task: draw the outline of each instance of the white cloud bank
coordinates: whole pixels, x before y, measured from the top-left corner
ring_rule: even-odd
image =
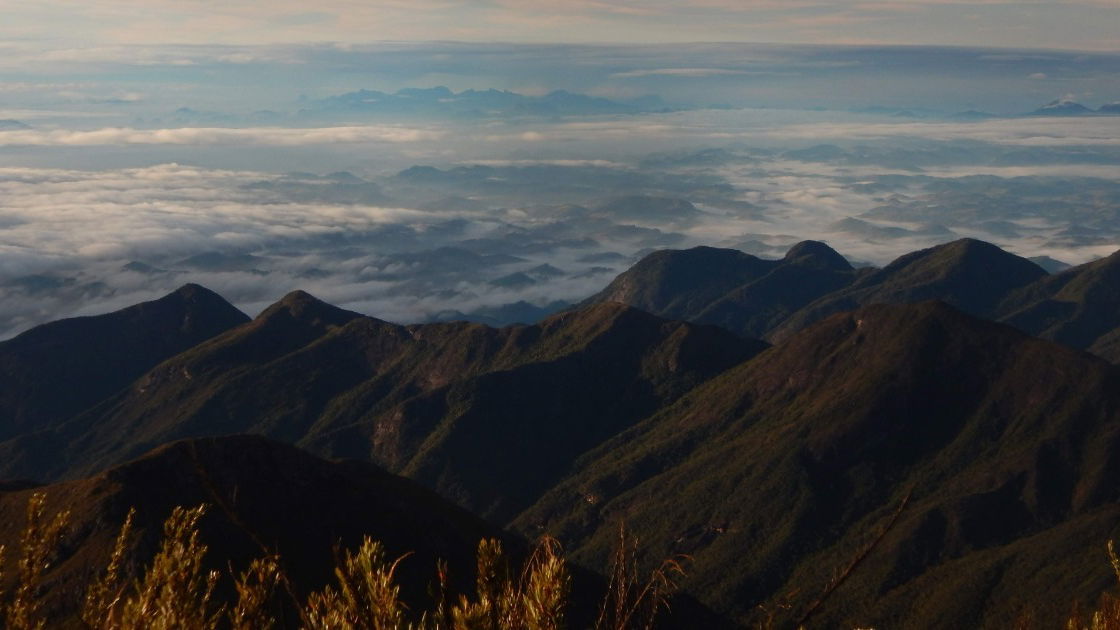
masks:
[[[243,146],[277,146],[286,147],[323,144],[350,143],[409,143],[438,140],[445,136],[444,132],[434,129],[380,125],[376,126],[351,126],[308,128],[287,128],[265,127],[243,128],[216,128],[194,127],[155,129],[107,128],[92,130],[22,130],[0,131],[0,146],[30,146],[51,147],[74,146],[149,145],[220,145]]]

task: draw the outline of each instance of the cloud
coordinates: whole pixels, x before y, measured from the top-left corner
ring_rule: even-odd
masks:
[[[1120,117],[1054,118],[1027,118],[997,119],[973,123],[927,122],[874,123],[823,123],[797,124],[772,128],[760,134],[771,138],[800,139],[814,139],[823,142],[837,139],[860,140],[885,140],[909,137],[948,141],[967,140],[1014,146],[1035,147],[1056,147],[1089,146],[1107,147],[1120,146]]]
[[[39,146],[43,147],[129,145],[221,145],[244,146],[295,146],[342,143],[409,143],[440,140],[445,133],[439,130],[389,126],[347,126],[316,128],[178,128],[156,129],[106,128],[88,131],[66,130],[17,130],[0,132],[0,146]]]
[[[8,7],[0,34],[0,40],[59,40],[62,33],[74,33],[74,39],[108,45],[127,43],[166,43],[171,32],[182,41],[197,44],[397,40],[642,42],[733,41],[835,42],[856,37],[870,41],[904,43],[988,45],[994,32],[1000,45],[1061,47],[1072,41],[1106,50],[1115,48],[1115,33],[1109,30],[1118,10],[1114,0],[1059,0],[1031,3],[1029,12],[1018,1],[996,0],[966,3],[955,0],[901,0],[876,2],[865,0],[693,0],[567,0],[561,3],[538,0],[375,0],[326,0],[311,7],[296,0],[275,0],[265,9],[257,2],[234,0],[222,3],[160,0],[148,0],[138,12],[136,0],[43,0]],[[1075,40],[1068,37],[1069,31],[1079,25],[1083,36]],[[970,28],[960,28],[961,14],[966,11]],[[853,25],[860,27],[859,33],[848,32]]]
[[[454,210],[437,203],[429,210],[328,200],[342,185],[359,185],[350,177],[287,176],[166,164],[144,168],[91,171],[31,168],[0,168],[0,294],[0,339],[50,318],[104,311],[151,298],[190,281],[215,289],[252,314],[290,290],[302,288],[341,305],[406,323],[449,308],[467,309],[527,299],[542,301],[582,297],[598,289],[607,278],[575,277],[587,264],[575,264],[576,256],[588,253],[588,243],[578,243],[569,255],[563,247],[498,260],[462,248],[462,242],[491,243],[484,247],[532,250],[534,240],[497,213],[474,209]],[[573,274],[519,290],[490,286],[490,279],[547,261],[564,264]],[[143,261],[155,271],[127,270],[130,261]],[[203,262],[192,262],[197,254],[207,254]],[[539,219],[526,217],[527,226]]]
[[[5,153],[7,165],[23,158],[58,164],[64,158],[99,170],[0,166],[0,337],[59,316],[102,311],[160,295],[189,280],[210,286],[252,313],[292,289],[302,288],[349,308],[398,321],[414,321],[440,310],[492,306],[521,299],[579,299],[602,287],[629,257],[646,248],[703,244],[753,248],[770,256],[803,237],[824,239],[849,256],[881,263],[898,254],[944,240],[947,234],[925,224],[942,223],[951,233],[989,238],[1028,254],[1044,253],[1075,263],[1116,248],[1119,229],[1110,217],[1120,199],[1114,165],[1120,160],[1120,118],[990,120],[976,123],[926,122],[845,113],[762,110],[693,111],[586,119],[488,121],[485,125],[381,126],[298,129],[55,129],[0,133],[0,145],[31,147]],[[604,198],[635,193],[687,199],[702,211],[694,220],[669,228],[636,218],[614,219],[586,211]],[[490,280],[547,262],[569,274],[522,289],[494,287]],[[145,164],[153,155],[248,164],[244,169],[163,164],[139,168],[110,168],[107,159]],[[260,156],[287,155],[286,169],[321,172],[347,167],[362,176],[261,173]],[[604,273],[585,275],[594,264],[581,258],[616,251],[623,261]],[[863,233],[830,227],[850,216],[870,224]],[[398,177],[392,164],[439,166]],[[121,269],[135,259],[165,271],[150,273]],[[789,154],[824,143],[837,144],[833,152]],[[1091,234],[1057,238],[1071,224]],[[385,142],[371,151],[355,150],[354,142]],[[1011,222],[1011,226],[983,226],[985,216]],[[187,261],[196,254],[210,255],[204,265]],[[883,217],[864,216],[884,206]]]
[[[693,77],[734,76],[797,76],[793,73],[762,71],[753,71],[722,68],[659,68],[655,69],[634,70],[610,74],[610,78],[636,78],[652,76]]]

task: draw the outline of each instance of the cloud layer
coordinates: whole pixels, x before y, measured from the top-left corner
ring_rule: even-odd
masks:
[[[1021,2],[1008,2],[816,0],[730,2],[714,0],[684,2],[680,0],[571,0],[561,3],[532,0],[378,0],[373,2],[331,0],[311,6],[292,0],[278,0],[263,8],[259,3],[239,0],[219,4],[157,0],[145,3],[141,12],[131,0],[91,0],[79,3],[62,0],[44,0],[7,7],[2,39],[57,39],[60,33],[75,33],[78,39],[106,44],[166,42],[169,32],[190,43],[244,43],[395,40],[660,42],[740,41],[901,43],[1065,47],[1117,50],[1115,25],[1120,8],[1108,0],[1060,0],[1032,3],[1027,11]]]

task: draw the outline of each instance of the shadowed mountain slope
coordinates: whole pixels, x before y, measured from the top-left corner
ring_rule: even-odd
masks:
[[[216,294],[198,285],[189,284],[162,298],[103,315],[65,319],[38,326],[0,344],[0,439],[55,425],[113,394],[162,361],[250,319]]]
[[[136,507],[135,527],[139,537],[129,553],[136,567],[147,563],[157,548],[163,522],[175,506],[210,505],[200,524],[200,540],[208,546],[209,567],[221,571],[244,568],[251,559],[277,552],[300,600],[332,579],[335,546],[354,549],[365,535],[383,542],[390,560],[408,554],[396,572],[404,600],[418,610],[432,607],[429,588],[434,582],[437,559],[447,560],[453,590],[473,593],[476,549],[481,538],[499,538],[518,563],[528,546],[412,482],[361,462],[325,462],[293,447],[257,437],[235,436],[176,442],[93,477],[32,489],[0,491],[0,543],[17,548],[28,496],[35,491],[46,492],[49,514],[65,509],[71,511],[70,525],[61,546],[62,556],[45,577],[46,605],[54,627],[84,627],[74,618],[87,580],[106,564],[119,527],[130,508]],[[604,588],[602,578],[575,568],[571,614],[574,627],[589,626]],[[677,615],[667,625],[688,628],[693,623],[721,623],[709,612],[685,598],[677,598]],[[218,596],[229,596],[228,585],[222,585]]]
[[[717,325],[751,337],[778,341],[830,315],[877,303],[914,303],[935,298],[968,313],[1012,325],[1031,334],[1093,352],[1113,362],[1120,360],[1120,253],[1049,276],[1038,264],[979,240],[962,239],[900,257],[882,269],[853,270],[841,256],[823,244],[809,241],[798,244],[781,260],[764,260],[733,250],[702,248],[658,251],[641,260],[584,304],[612,299],[664,316]]]
[[[668,408],[582,457],[569,477],[513,522],[520,531],[557,533],[579,560],[602,567],[617,520],[629,522],[653,559],[668,553],[689,553],[695,560],[686,588],[717,610],[747,619],[757,603],[775,605],[788,597],[790,625],[806,614],[837,572],[861,555],[885,529],[886,534],[832,597],[814,612],[811,627],[1001,628],[1030,605],[1044,624],[1057,624],[1073,599],[1091,600],[1110,583],[1103,545],[1120,527],[1116,474],[1120,473],[1120,375],[1115,367],[1082,352],[1029,337],[1009,327],[972,318],[939,302],[874,306],[828,318],[690,392]],[[909,495],[909,501],[891,527],[892,516]]]
[[[817,298],[847,286],[857,277],[857,273],[845,259],[823,243],[807,241],[795,245],[782,260],[765,260],[736,250],[699,247],[686,250],[662,250],[648,255],[583,304],[611,301],[624,303],[664,317],[719,325],[752,338],[759,338],[795,311]]]
[[[61,427],[12,439],[0,446],[0,476],[48,479],[92,473],[172,439],[249,432],[299,444],[319,454],[371,460],[418,480],[483,515],[502,520],[522,509],[561,476],[575,457],[650,414],[708,378],[764,349],[762,342],[744,340],[718,328],[667,321],[619,304],[603,304],[549,318],[536,325],[495,329],[468,323],[399,326],[340,310],[299,292],[289,295],[252,321],[160,364],[116,396]]]
[[[867,274],[849,286],[820,298],[791,316],[768,334],[769,338],[780,339],[834,313],[850,311],[862,306],[880,303],[911,303],[934,299],[945,302],[965,312],[982,317],[993,317],[1000,303],[1012,292],[1045,277],[1046,271],[1029,260],[1009,253],[989,243],[972,239],[962,239],[902,256],[883,268]]]
[[[1120,333],[1120,251],[1106,258],[1071,268],[1060,273],[1043,278],[1006,299],[1000,307],[1001,320],[1038,336],[1079,348],[1088,348],[1114,361],[1120,357],[1115,354],[1115,340]]]

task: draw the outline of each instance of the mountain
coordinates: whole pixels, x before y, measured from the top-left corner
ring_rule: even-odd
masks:
[[[160,362],[250,319],[216,294],[198,285],[188,284],[165,297],[103,315],[58,320],[36,327],[0,344],[0,440],[25,432],[54,426],[123,388]]]
[[[1071,100],[1063,98],[1054,100],[1028,114],[1032,116],[1080,116],[1094,114],[1093,110]]]
[[[1070,268],[1074,265],[1044,255],[1029,257],[1028,259],[1041,267],[1050,274],[1055,274]]]
[[[1111,103],[1105,104],[1098,108],[1098,113],[1114,115],[1115,114],[1120,114],[1120,102],[1115,102]]]
[[[478,308],[468,313],[464,313],[460,311],[444,311],[436,313],[430,317],[429,321],[439,322],[462,321],[468,321],[480,323],[493,327],[500,327],[515,324],[529,324],[536,323],[548,316],[564,310],[570,309],[573,305],[563,301],[554,301],[540,306],[524,301],[519,301],[512,303]]]
[[[1074,599],[1087,603],[1114,582],[1102,546],[1120,531],[1114,479],[1120,463],[1120,372],[1091,355],[1028,336],[1008,326],[973,318],[939,302],[875,306],[829,317],[705,383],[660,412],[583,456],[564,480],[513,522],[519,532],[556,534],[579,562],[602,567],[618,520],[633,527],[651,559],[670,553],[690,554],[693,568],[683,586],[713,608],[747,622],[762,604],[784,617],[778,627],[792,627],[808,614],[811,627],[891,627],[924,628],[1002,627],[1029,606],[1043,625],[1058,624]],[[855,567],[833,595],[816,608],[813,603],[852,562]]]
[[[1100,339],[1120,329],[1120,251],[1107,258],[1070,268],[1065,271],[1046,277],[1011,296],[1001,305],[1000,319],[1035,335],[1079,348],[1091,348]]]
[[[1034,335],[1090,351],[1115,362],[1120,328],[1120,251],[1105,259],[1073,267],[1045,257],[1035,260],[1022,258],[981,240],[961,239],[902,256],[885,267],[854,270],[843,257],[823,244],[810,241],[796,245],[782,260],[764,260],[738,251],[702,247],[689,250],[661,250],[648,255],[611,282],[605,289],[584,302],[618,301],[666,317],[720,326],[750,337],[778,341],[825,317],[875,303],[912,303],[935,298],[971,314],[1008,323]],[[1058,271],[1051,276],[1043,266]]]
[[[661,250],[648,255],[618,277],[602,291],[588,299],[585,304],[612,301],[625,303],[664,317],[719,325],[749,337],[762,337],[784,319],[814,300],[851,284],[859,275],[845,259],[822,242],[806,241],[795,245],[781,260],[766,260],[734,250],[700,247],[687,250]]]
[[[952,119],[971,121],[981,121],[999,117],[998,115],[987,112],[975,110],[968,110],[955,113],[948,117]]]
[[[26,130],[31,128],[30,126],[20,121],[12,119],[0,119],[0,131],[17,130]]]
[[[118,394],[62,426],[16,437],[0,445],[0,477],[48,480],[98,471],[172,439],[249,432],[298,444],[322,455],[368,459],[419,481],[484,516],[501,522],[541,495],[577,456],[645,417],[703,381],[761,351],[765,344],[742,339],[718,328],[668,321],[619,304],[604,304],[547,318],[538,324],[497,329],[463,322],[403,327],[345,311],[296,291],[247,323],[159,364]]]
[[[1029,260],[1011,254],[991,244],[973,239],[962,239],[902,256],[883,268],[866,274],[845,288],[832,292],[809,304],[768,333],[770,338],[778,339],[832,314],[852,310],[860,306],[878,303],[907,303],[933,299],[941,300],[969,313],[980,316],[991,316],[1002,300],[1012,292],[1046,276],[1045,270]]]
[[[391,93],[363,89],[329,97],[313,103],[298,114],[304,118],[350,116],[393,115],[477,118],[509,116],[549,116],[623,114],[666,110],[665,104],[656,96],[622,102],[561,90],[557,90],[541,96],[530,96],[504,90],[467,90],[457,93],[443,86],[433,88],[407,88]]]
[[[295,448],[259,437],[236,436],[175,442],[159,448],[135,460],[87,478],[42,487],[0,490],[0,543],[18,549],[27,501],[33,491],[47,494],[47,515],[65,509],[72,514],[59,561],[47,574],[44,590],[52,627],[77,626],[75,617],[85,583],[106,564],[118,529],[130,508],[136,508],[134,530],[140,535],[129,560],[142,567],[156,550],[162,522],[175,506],[210,505],[200,524],[200,540],[208,546],[207,568],[223,571],[244,568],[251,559],[272,553],[278,554],[299,598],[331,581],[335,548],[355,548],[366,535],[384,543],[388,559],[407,555],[396,572],[404,600],[418,610],[432,607],[428,586],[434,582],[437,559],[446,560],[453,592],[472,593],[475,580],[475,551],[482,538],[500,538],[514,561],[521,562],[529,545],[455,506],[414,483],[366,463],[323,461]],[[602,578],[573,566],[572,625],[585,626],[593,620],[604,586]],[[673,601],[678,612],[665,620],[669,626],[688,627],[693,623],[721,623],[719,619],[687,598],[680,596]],[[217,596],[228,595],[228,585],[222,584]]]

